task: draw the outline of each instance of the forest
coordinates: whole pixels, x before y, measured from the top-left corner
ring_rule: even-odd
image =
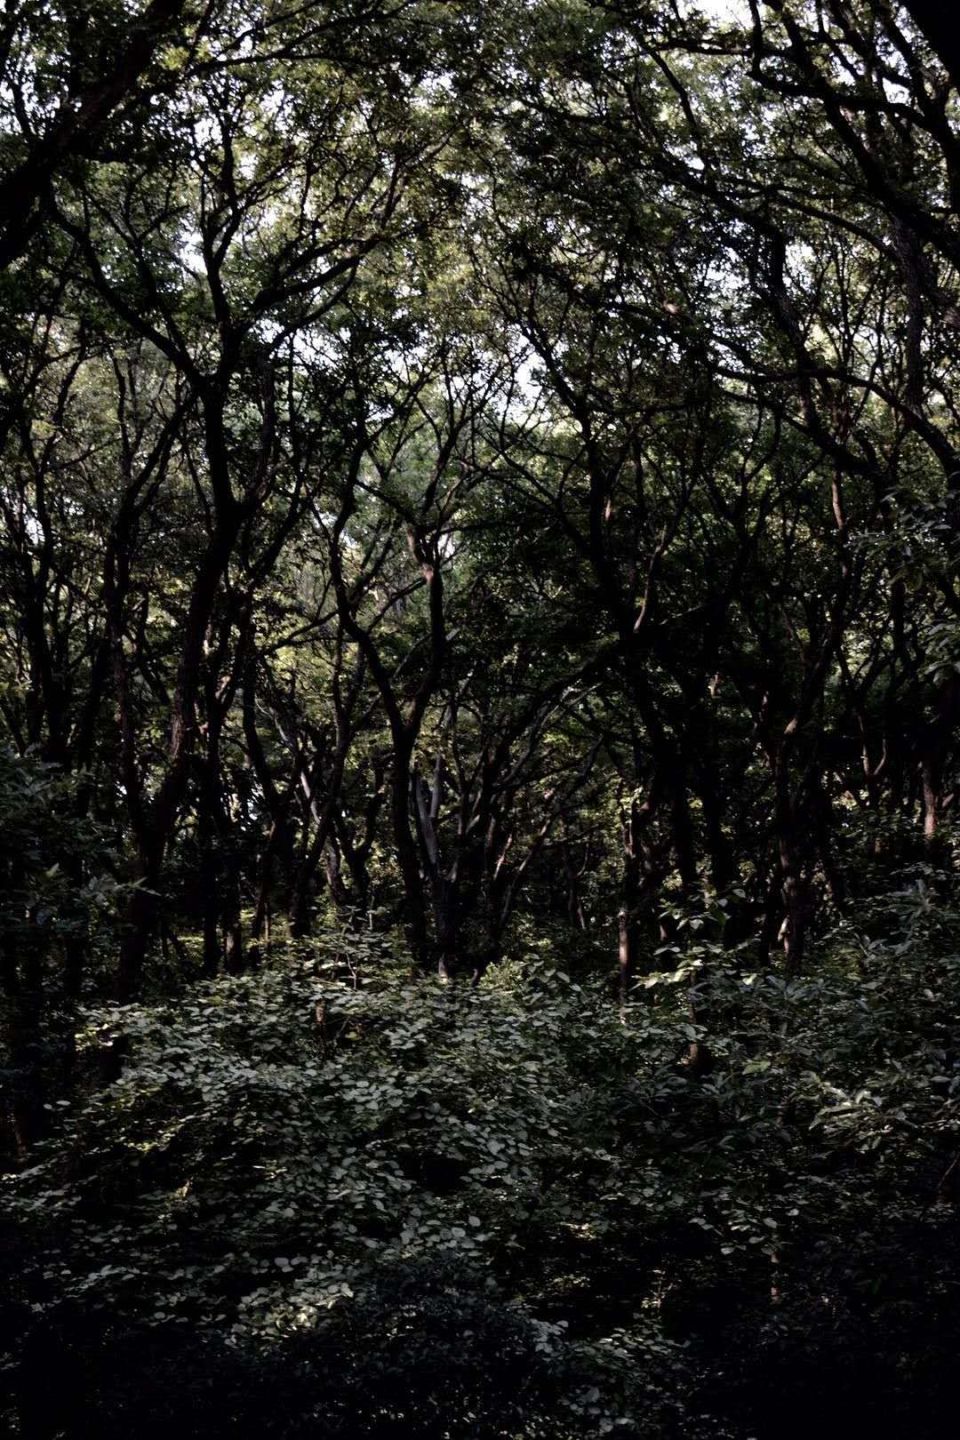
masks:
[[[17,1440],[795,1440],[953,1434],[960,1393],[960,32],[944,0],[4,0],[0,39],[0,1427]]]

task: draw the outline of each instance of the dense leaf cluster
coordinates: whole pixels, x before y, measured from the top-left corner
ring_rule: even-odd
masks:
[[[955,1225],[960,1079],[957,1027],[941,1013],[960,963],[921,878],[859,927],[838,932],[811,981],[747,972],[707,944],[652,978],[641,999],[619,1012],[592,983],[535,962],[477,990],[404,982],[376,942],[333,937],[339,957],[307,952],[260,976],[204,984],[173,1004],[86,1012],[78,1059],[86,1091],[62,1113],[57,1135],[10,1184],[15,1300],[25,1326],[11,1358],[28,1409],[46,1404],[41,1365],[50,1345],[66,1346],[71,1380],[58,1392],[63,1434],[122,1433],[134,1372],[160,1393],[166,1365],[179,1367],[169,1404],[190,1433],[250,1433],[246,1407],[266,1406],[265,1434],[300,1435],[321,1419],[331,1434],[677,1434],[704,1415],[714,1434],[793,1433],[898,1412],[917,1434],[933,1434],[948,1406],[947,1372],[956,1335]],[[689,985],[709,992],[711,1073],[690,1072]],[[101,1078],[119,1050],[123,1068],[108,1085]],[[353,977],[335,978],[347,954]]]

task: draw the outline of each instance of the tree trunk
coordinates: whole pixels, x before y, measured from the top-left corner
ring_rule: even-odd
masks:
[[[407,739],[395,736],[391,793],[391,812],[395,848],[402,881],[404,926],[411,957],[418,968],[425,970],[430,968],[427,920],[423,886],[414,834],[411,824],[410,811],[412,743]]]
[[[622,855],[620,895],[618,914],[618,981],[621,1004],[626,1002],[638,970],[639,952],[638,911],[641,893],[640,814],[636,801],[632,801],[622,820]]]

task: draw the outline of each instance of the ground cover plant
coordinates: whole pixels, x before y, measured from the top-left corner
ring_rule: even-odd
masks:
[[[479,988],[408,979],[379,944],[354,936],[350,975],[321,945],[255,976],[206,981],[172,1002],[86,1011],[76,1064],[91,1077],[121,1048],[120,1073],[63,1108],[56,1133],[12,1184],[12,1307],[23,1329],[10,1357],[27,1433],[115,1434],[146,1425],[149,1432],[307,1434],[673,1435],[698,1422],[721,1434],[806,1433],[809,1427],[891,1419],[932,1436],[953,1404],[950,1356],[957,1339],[954,1204],[960,1119],[956,1018],[944,1019],[939,997],[954,986],[960,958],[926,924],[922,888],[896,897],[897,932],[881,942],[846,929],[833,939],[824,974],[806,981],[747,971],[718,946],[696,946],[675,971],[653,972],[637,998],[620,1008],[585,974],[562,973],[538,959]],[[709,1036],[687,1018],[690,984],[717,1018]],[[710,1046],[710,1073],[691,1074],[690,1043]],[[46,1371],[55,1348],[62,1377],[51,1399]]]

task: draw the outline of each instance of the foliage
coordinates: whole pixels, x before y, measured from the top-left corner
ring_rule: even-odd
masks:
[[[957,809],[960,792],[960,238],[960,53],[939,8],[916,0],[751,0],[750,5],[584,0],[101,0],[7,5],[0,35],[0,1146],[9,1166],[10,1420],[28,1440],[131,1434],[649,1436],[938,1431],[957,1337]]]
[[[11,1157],[7,1144],[22,1152],[43,1131],[69,1086],[74,1054],[75,1006],[82,974],[81,955],[92,971],[111,963],[116,936],[116,908],[124,890],[114,877],[111,853],[102,827],[78,811],[78,781],[32,755],[20,756],[0,748],[0,1058],[0,1103],[3,1112],[2,1149],[4,1162]]]
[[[837,935],[815,980],[750,973],[709,944],[618,1011],[593,985],[535,962],[478,989],[392,979],[377,941],[354,938],[344,979],[343,938],[263,974],[203,984],[175,1004],[87,1012],[79,1060],[90,1078],[120,1049],[121,1074],[74,1101],[59,1136],[10,1184],[26,1348],[62,1335],[83,1366],[88,1323],[101,1347],[120,1327],[142,1336],[141,1363],[188,1338],[203,1346],[177,1403],[187,1404],[214,1354],[206,1383],[263,1395],[280,1366],[294,1397],[264,1432],[295,1435],[320,1404],[331,1434],[398,1434],[417,1417],[418,1434],[676,1434],[706,1413],[717,1434],[771,1433],[778,1404],[793,1411],[791,1435],[851,1405],[861,1417],[901,1405],[918,1434],[932,1433],[945,1400],[940,1369],[957,1337],[947,1318],[955,1301],[953,1209],[960,1128],[960,1054],[941,997],[956,990],[958,959],[944,933],[927,927],[923,888],[910,887],[877,918],[877,935],[850,926]],[[78,1426],[115,1404],[107,1378],[75,1399]],[[686,1016],[691,962],[711,1024],[709,1036]],[[714,1069],[698,1079],[684,1062],[691,1039],[709,1042]]]
[[[108,871],[109,851],[100,827],[76,813],[77,783],[35,756],[21,756],[0,748],[0,812],[4,822],[0,837],[0,948],[23,961],[25,951],[47,952],[46,936],[64,937],[85,929],[99,913],[109,916],[115,888]],[[90,878],[78,889],[72,872],[81,856],[88,861]]]

